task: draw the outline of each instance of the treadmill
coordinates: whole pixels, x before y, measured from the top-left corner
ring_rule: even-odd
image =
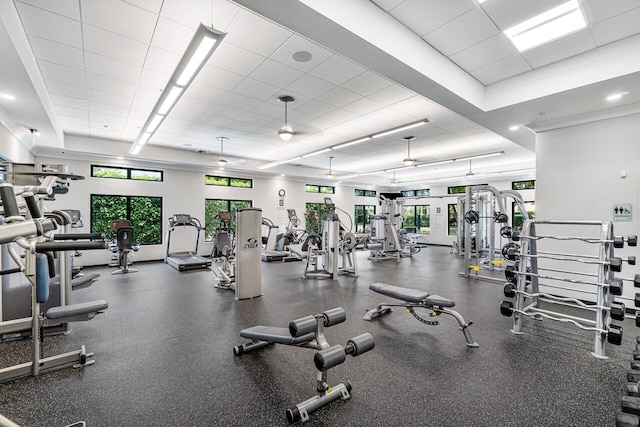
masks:
[[[177,270],[182,271],[210,268],[212,264],[211,260],[200,256],[197,254],[199,243],[200,232],[205,230],[198,219],[192,217],[188,214],[175,214],[170,217],[168,221],[167,236],[167,246],[165,262]],[[177,227],[194,227],[196,230],[195,246],[193,251],[174,252],[170,252],[171,234]]]

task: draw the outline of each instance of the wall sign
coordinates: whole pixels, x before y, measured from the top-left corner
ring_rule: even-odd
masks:
[[[615,203],[613,209],[613,221],[632,221],[632,204],[628,203]]]

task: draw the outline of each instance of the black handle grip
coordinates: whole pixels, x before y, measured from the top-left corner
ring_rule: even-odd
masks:
[[[13,217],[19,217],[20,214],[15,195],[13,186],[11,184],[3,183],[0,186],[0,197],[4,209],[4,213],[5,221],[9,222]]]
[[[37,253],[42,253],[50,251],[63,251],[82,250],[105,249],[107,246],[107,242],[101,241],[90,241],[88,242],[84,241],[82,242],[39,242],[35,244],[35,248]]]
[[[38,219],[42,217],[42,214],[37,203],[34,193],[23,193],[23,197],[25,201],[30,214],[32,219]]]
[[[105,233],[60,233],[53,235],[54,240],[105,240]]]

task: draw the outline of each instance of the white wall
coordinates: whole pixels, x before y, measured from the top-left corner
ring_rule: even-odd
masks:
[[[22,143],[15,138],[12,134],[7,131],[4,127],[0,126],[0,154],[15,163],[33,163],[34,159],[33,155],[26,149]]]
[[[613,208],[615,203],[631,203],[633,208],[632,221],[624,222],[614,222],[614,233],[618,235],[638,234],[639,192],[640,136],[640,115],[636,115],[600,121],[550,131],[538,134],[536,144],[537,181],[536,208],[538,219],[593,220],[598,221],[613,220]],[[616,256],[638,255],[638,248],[616,249]],[[625,265],[620,276],[631,277],[638,271],[638,267]],[[633,298],[635,291],[631,283],[625,282],[624,296]],[[620,175],[626,171],[625,179]]]

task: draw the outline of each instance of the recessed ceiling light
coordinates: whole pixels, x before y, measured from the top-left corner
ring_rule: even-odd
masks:
[[[514,131],[518,130],[521,127],[518,125],[514,125],[510,127],[509,130]]]
[[[621,92],[609,95],[606,99],[606,100],[610,102],[618,100],[629,93],[628,91],[624,91],[626,92]]]
[[[181,144],[186,147],[190,147],[193,145],[189,143],[183,143],[185,144]]]
[[[6,93],[2,93],[1,95],[0,93],[0,97],[7,100],[14,100],[16,99],[15,96]]]
[[[543,44],[560,38],[584,28],[586,28],[587,24],[579,4],[577,0],[571,0],[556,7],[505,30],[504,33],[514,44],[520,52],[528,50]]]
[[[122,156],[117,156],[118,161],[119,160],[123,160],[125,158]]]
[[[306,51],[297,51],[292,54],[292,59],[296,61],[296,62],[300,62],[302,63],[310,61],[312,59],[312,55],[310,52]]]

